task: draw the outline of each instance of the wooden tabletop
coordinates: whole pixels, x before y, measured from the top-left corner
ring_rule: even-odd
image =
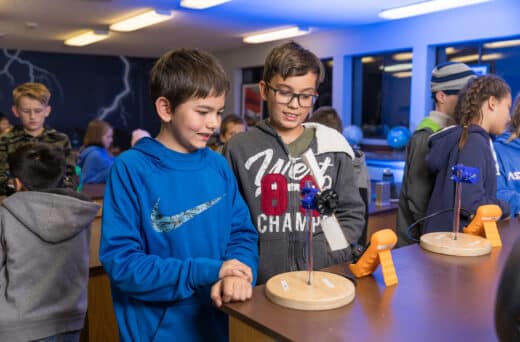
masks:
[[[422,250],[417,244],[392,251],[399,282],[396,286],[385,288],[380,268],[373,275],[357,280],[356,297],[352,303],[342,308],[328,311],[309,312],[287,309],[271,303],[264,295],[264,286],[255,286],[253,299],[244,303],[236,303],[225,305],[223,311],[267,335],[279,340],[308,341],[491,341],[497,341],[494,329],[494,305],[496,289],[502,267],[516,238],[520,236],[520,224],[516,218],[499,224],[503,244],[503,248],[494,248],[490,255],[478,257],[458,257],[438,255]],[[327,270],[342,273],[346,265],[337,265]]]

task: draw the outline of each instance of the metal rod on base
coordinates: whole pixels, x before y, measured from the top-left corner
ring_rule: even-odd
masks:
[[[313,266],[313,248],[312,239],[313,241],[312,234],[313,234],[311,221],[312,219],[312,209],[307,207],[305,211],[306,215],[306,224],[307,228],[306,245],[307,247],[306,260],[308,275],[307,285],[312,285],[313,277],[312,278]],[[306,188],[312,188],[312,183],[308,180],[305,185]]]
[[[455,185],[456,189],[455,190],[454,215],[453,213],[453,240],[457,240],[460,226],[460,217],[461,199],[462,183],[456,181]]]

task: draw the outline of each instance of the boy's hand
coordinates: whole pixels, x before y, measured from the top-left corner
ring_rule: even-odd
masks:
[[[230,276],[222,279],[218,281],[212,286],[211,291],[211,298],[215,306],[221,307],[223,303],[227,303],[237,301],[246,301],[252,297],[252,287],[251,283],[240,277]]]
[[[226,277],[233,276],[239,277],[244,279],[250,283],[252,282],[252,272],[250,267],[239,261],[235,259],[231,259],[224,262],[221,267],[219,271],[219,279],[222,279]]]

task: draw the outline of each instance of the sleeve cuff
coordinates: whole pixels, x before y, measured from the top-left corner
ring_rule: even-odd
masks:
[[[193,287],[198,287],[207,286],[217,282],[220,269],[223,262],[224,261],[207,258],[197,258],[192,260],[191,283]]]

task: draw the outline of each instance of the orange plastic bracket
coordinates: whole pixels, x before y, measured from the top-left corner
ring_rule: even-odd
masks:
[[[361,257],[355,264],[350,264],[349,268],[356,277],[363,277],[373,273],[377,268],[380,263],[384,280],[386,286],[391,286],[397,284],[398,280],[395,269],[391,253],[391,250],[397,242],[397,235],[390,229],[382,229],[371,235],[370,244]]]
[[[501,247],[502,243],[496,222],[499,220],[502,215],[502,211],[499,206],[494,204],[488,205],[483,205],[478,208],[475,216],[471,222],[463,230],[464,233],[481,236],[485,237],[491,244],[492,247]]]

